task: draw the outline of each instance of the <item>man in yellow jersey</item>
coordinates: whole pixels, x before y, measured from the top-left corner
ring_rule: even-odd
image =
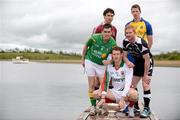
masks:
[[[129,25],[133,26],[134,27],[136,31],[136,35],[139,37],[143,38],[148,44],[149,49],[151,49],[153,42],[153,33],[151,24],[147,21],[143,19],[140,15],[141,13],[141,9],[139,5],[138,4],[134,4],[131,8],[131,13],[133,16],[133,20],[127,23],[126,26]]]
[[[131,8],[131,13],[133,16],[133,20],[127,23],[126,26],[133,26],[135,28],[135,32],[137,36],[145,40],[147,43],[149,50],[152,46],[153,42],[153,33],[151,24],[147,21],[143,19],[140,15],[141,13],[141,9],[139,5],[137,4],[133,4]],[[148,117],[148,116],[150,112],[149,106],[151,95],[151,89],[150,84],[146,84],[144,81],[142,84],[143,85],[144,93],[144,100],[145,108],[149,108],[148,109],[144,109],[140,116],[143,117]],[[154,69],[152,69],[154,63],[153,62],[152,55],[153,54],[149,53],[151,59],[150,60],[150,66],[152,66],[152,67],[149,68],[152,75],[153,70]],[[129,53],[128,56],[127,56],[130,62],[132,62],[135,66],[136,68],[136,63],[137,61],[133,59],[133,58]],[[136,102],[134,108],[135,106],[135,114],[140,114],[139,105],[138,107],[138,102]],[[139,79],[134,79],[132,83],[132,86],[137,89],[137,85],[139,81]]]

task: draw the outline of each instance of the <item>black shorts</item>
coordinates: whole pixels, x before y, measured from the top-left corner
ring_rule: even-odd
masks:
[[[142,77],[144,74],[144,59],[139,58],[141,59],[137,58],[135,60],[135,66],[133,70],[133,75]],[[148,74],[150,76],[152,76],[153,70],[154,62],[153,58],[150,58],[150,66]]]

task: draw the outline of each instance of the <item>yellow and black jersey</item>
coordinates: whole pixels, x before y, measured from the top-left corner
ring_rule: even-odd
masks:
[[[147,39],[148,34],[149,35],[153,35],[152,27],[151,24],[142,18],[141,19],[139,22],[136,22],[133,20],[127,23],[126,26],[128,25],[132,25],[135,29],[136,30],[136,34],[137,36],[142,38],[147,42],[148,42]]]

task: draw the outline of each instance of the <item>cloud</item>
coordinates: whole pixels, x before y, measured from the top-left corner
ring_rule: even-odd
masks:
[[[122,40],[124,37],[124,25],[133,18],[130,13],[130,8],[132,4],[137,3],[141,5],[142,11],[142,16],[146,19],[152,24],[154,33],[154,43],[152,51],[167,51],[173,49],[179,49],[179,38],[176,36],[180,33],[179,14],[179,8],[177,4],[179,4],[179,0],[164,0],[166,1],[158,0],[134,1],[130,0],[124,1],[114,0],[108,1],[102,0],[96,1],[98,0],[75,0],[33,0],[29,1],[23,0],[4,0],[0,2],[0,13],[1,19],[0,25],[2,26],[0,29],[0,47],[5,48],[11,46],[17,47],[40,48],[45,49],[60,50],[64,49],[66,50],[81,51],[83,45],[90,36],[92,32],[93,27],[99,24],[103,21],[103,17],[102,13],[105,8],[110,7],[114,9],[116,14],[114,18],[113,24],[118,27],[118,34],[117,39],[118,45],[121,45]]]

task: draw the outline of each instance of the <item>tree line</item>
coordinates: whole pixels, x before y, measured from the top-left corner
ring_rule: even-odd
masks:
[[[21,50],[21,49],[16,48],[14,49],[10,49],[2,50],[1,48],[0,53],[0,59],[4,60],[8,60],[14,58],[16,58],[18,56],[23,56],[23,58],[26,58],[32,60],[56,60],[63,59],[61,60],[65,59],[70,60],[72,59],[73,60],[77,60],[81,59],[81,55],[75,52],[60,51],[56,51],[56,52],[52,50],[44,50],[34,49],[34,50],[30,48],[29,49],[25,49]]]
[[[14,48],[16,49],[8,49],[4,50],[0,49],[0,59],[4,59],[6,60],[14,58],[17,56],[23,56],[25,58],[33,60],[57,60],[61,59],[76,60],[80,60],[81,58],[81,54],[74,52],[60,51],[56,52],[52,50],[48,50],[30,49],[32,48],[26,49],[26,48],[22,50],[18,48]],[[156,59],[154,60],[180,60],[180,52],[176,51],[171,51],[173,52],[162,53],[152,56]]]
[[[171,51],[173,52],[162,53],[158,55],[154,55],[155,60],[180,60],[180,52],[176,51]]]

